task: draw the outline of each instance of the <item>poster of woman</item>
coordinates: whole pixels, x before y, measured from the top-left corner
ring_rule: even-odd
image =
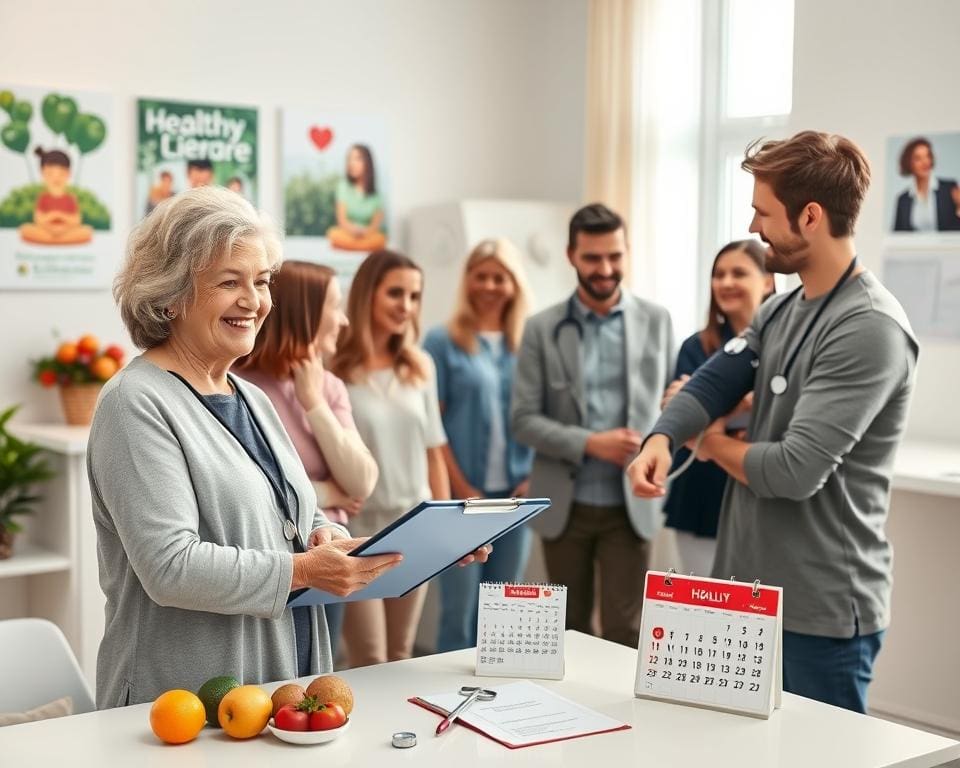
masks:
[[[110,126],[113,116],[112,98],[104,94],[20,86],[0,86],[0,288],[50,289],[69,288],[100,288],[109,286],[119,255],[119,246],[112,229],[114,155]]]
[[[297,108],[283,110],[282,136],[284,213],[287,257],[323,263],[335,269],[341,277],[350,278],[362,260],[370,251],[385,247],[389,239],[389,194],[386,131],[381,121],[371,117],[343,116]]]
[[[960,132],[954,133],[919,133],[888,138],[886,166],[886,208],[891,233],[931,233],[960,232]]]

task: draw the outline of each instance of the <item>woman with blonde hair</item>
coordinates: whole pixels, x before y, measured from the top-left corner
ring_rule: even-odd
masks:
[[[429,357],[417,345],[422,287],[422,271],[410,258],[390,250],[378,250],[366,257],[353,279],[347,307],[348,326],[330,368],[346,382],[359,433],[381,468],[377,484],[350,527],[359,536],[371,535],[389,525],[422,500],[450,498],[449,481],[442,453],[446,440],[440,416],[434,367]],[[350,667],[361,666],[410,657],[426,590],[425,584],[400,598],[354,602],[347,604],[343,630]],[[476,559],[486,561],[487,547],[475,552]]]
[[[528,291],[519,252],[507,239],[487,239],[478,244],[467,257],[452,318],[446,326],[433,329],[423,342],[437,369],[438,394],[444,427],[450,443],[441,448],[455,498],[481,497],[496,498],[526,495],[533,450],[516,442],[508,429],[515,358],[529,306]],[[440,576],[441,612],[437,651],[442,652],[475,646],[478,587],[481,581],[515,581],[522,578],[529,552],[530,532],[522,526],[497,540],[495,551],[482,568],[451,569]]]

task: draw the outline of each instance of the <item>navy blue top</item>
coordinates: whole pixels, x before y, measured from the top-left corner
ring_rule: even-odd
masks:
[[[231,395],[216,394],[203,396],[206,402],[220,417],[240,443],[250,452],[259,466],[272,479],[274,488],[284,488],[287,495],[287,505],[291,504],[291,491],[263,435],[254,420],[242,397],[235,392]],[[295,628],[297,655],[298,677],[310,675],[311,627],[310,607],[292,608]],[[292,500],[291,510],[296,508],[296,501]]]
[[[511,395],[516,355],[505,348],[500,356],[493,355],[489,343],[480,336],[477,340],[477,351],[471,354],[454,343],[445,327],[436,327],[427,334],[423,346],[434,360],[437,377],[438,400],[442,408],[442,421],[453,455],[470,485],[480,490],[495,491],[485,487],[492,419],[501,419],[506,439],[506,471],[511,490],[530,475],[533,457],[532,449],[515,441],[510,430]]]
[[[714,462],[695,461],[686,471],[672,482],[664,508],[666,513],[666,526],[707,538],[716,538],[721,504],[728,475]],[[685,374],[690,375],[708,360],[708,356],[704,350],[698,332],[687,338],[679,350],[675,378]],[[683,447],[676,455],[671,471],[681,465],[690,455],[690,451]],[[733,336],[725,324],[722,328],[722,343]]]

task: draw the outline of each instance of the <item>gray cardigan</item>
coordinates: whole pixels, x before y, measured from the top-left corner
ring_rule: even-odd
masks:
[[[97,669],[97,705],[99,709],[150,701],[166,689],[179,688],[196,691],[205,680],[218,675],[233,675],[247,685],[292,678],[297,675],[294,622],[286,603],[292,580],[292,546],[282,535],[283,514],[264,474],[198,399],[174,376],[139,356],[103,387],[90,433],[87,462],[97,536],[100,582],[106,598],[104,637],[99,650]],[[330,524],[317,507],[315,492],[269,399],[254,385],[232,378],[249,403],[298,499],[298,523],[304,542],[314,528]],[[324,611],[313,609],[312,674],[332,670]]]

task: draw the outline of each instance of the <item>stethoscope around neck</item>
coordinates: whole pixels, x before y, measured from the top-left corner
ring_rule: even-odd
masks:
[[[563,318],[554,326],[553,333],[553,339],[554,343],[558,342],[561,331],[567,326],[571,325],[577,330],[578,336],[582,341],[584,332],[583,323],[577,316],[574,302],[575,298],[575,294],[569,297]]]
[[[856,255],[847,268],[819,306],[804,331],[798,343],[787,358],[786,364],[780,372],[771,377],[768,387],[771,393],[776,396],[782,395],[788,389],[790,372],[799,354],[816,324],[837,293],[849,279],[858,264]],[[775,308],[758,333],[762,337],[767,329],[783,308],[804,288],[801,284],[790,295]],[[723,350],[728,354],[736,355],[741,353],[748,347],[745,337],[739,336],[727,342]],[[759,361],[754,361],[755,365],[759,365]]]

